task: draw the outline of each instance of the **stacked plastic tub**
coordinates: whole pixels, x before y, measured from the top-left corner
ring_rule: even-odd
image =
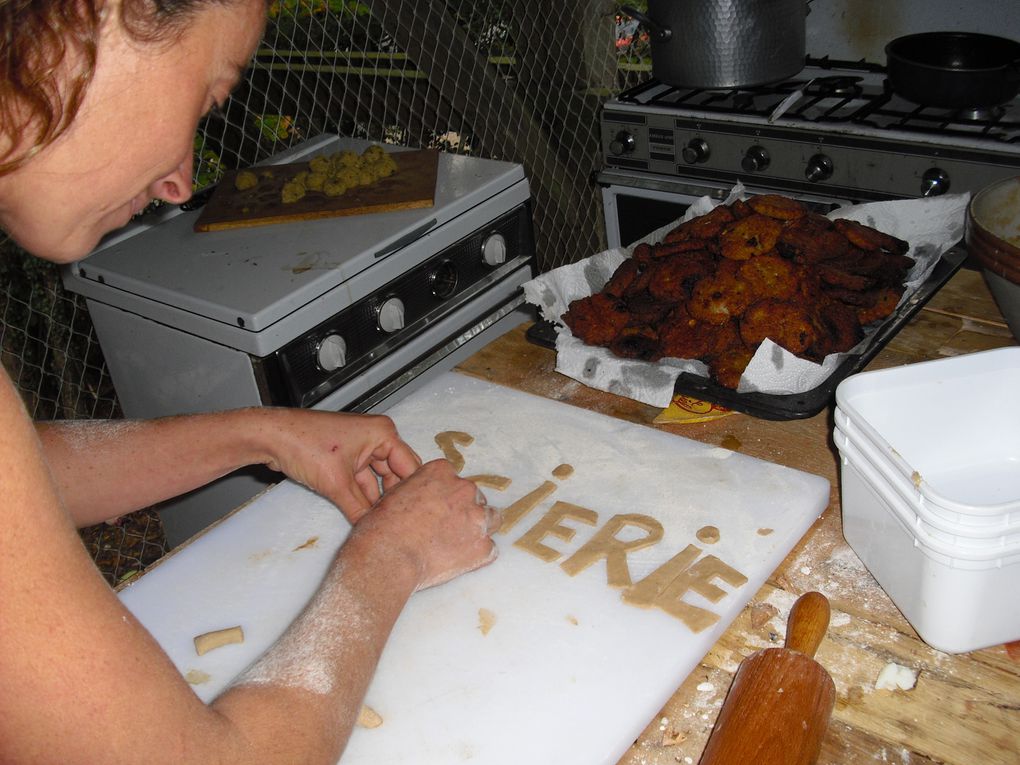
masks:
[[[848,376],[837,388],[834,439],[840,453],[843,530],[848,543],[919,634],[931,646],[954,654],[1020,639],[1020,348],[1012,347]]]

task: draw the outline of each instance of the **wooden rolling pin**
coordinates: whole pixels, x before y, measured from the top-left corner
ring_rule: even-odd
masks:
[[[739,666],[699,765],[811,765],[816,762],[835,700],[835,686],[827,671],[812,658],[827,630],[830,612],[828,600],[818,592],[809,592],[800,597],[791,609],[784,648],[765,649],[748,656]]]

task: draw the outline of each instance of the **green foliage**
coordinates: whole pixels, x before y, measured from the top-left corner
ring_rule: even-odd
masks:
[[[305,18],[317,15],[331,14],[336,15],[368,16],[371,12],[370,7],[355,0],[273,0],[268,11],[270,20],[275,20],[288,17],[295,18]]]
[[[291,133],[296,131],[294,124],[294,117],[280,114],[263,114],[254,116],[254,121],[260,132],[263,139],[271,142],[286,141],[291,137]]]
[[[197,133],[194,140],[194,156],[196,171],[193,187],[194,190],[199,190],[218,182],[223,175],[225,170],[221,157],[214,151],[206,146],[204,135]]]

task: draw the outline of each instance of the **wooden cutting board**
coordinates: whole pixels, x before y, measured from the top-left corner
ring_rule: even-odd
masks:
[[[204,232],[397,210],[432,207],[434,202],[439,152],[433,150],[390,152],[397,165],[395,173],[368,186],[356,187],[337,197],[330,197],[320,192],[310,192],[292,204],[282,202],[282,190],[285,183],[310,167],[308,162],[261,166],[252,169],[260,176],[259,184],[251,190],[239,191],[235,185],[236,171],[228,171],[221,180],[195,223],[194,231]]]
[[[501,555],[491,566],[413,596],[397,623],[365,700],[384,720],[380,727],[354,731],[342,763],[446,765],[463,760],[488,764],[608,765],[617,761],[827,505],[830,487],[825,479],[663,432],[453,373],[445,373],[389,410],[401,433],[425,461],[447,453],[463,462],[463,476],[489,475],[507,479],[502,488],[484,488],[491,504],[520,511],[517,523],[495,536]],[[208,701],[273,643],[313,594],[349,528],[330,503],[286,481],[238,511],[122,591],[121,598],[161,644],[201,698]],[[662,539],[627,553],[624,567],[589,554],[610,536],[625,544],[659,528]],[[244,628],[245,641],[196,656],[193,636],[237,625]],[[535,499],[542,485],[552,491]]]

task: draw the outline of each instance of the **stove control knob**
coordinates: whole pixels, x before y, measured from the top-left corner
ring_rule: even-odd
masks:
[[[768,152],[764,147],[755,145],[748,149],[743,158],[741,164],[742,168],[748,173],[755,172],[760,172],[766,169],[770,163],[770,157]]]
[[[611,153],[617,156],[630,153],[634,151],[636,147],[636,142],[634,136],[626,131],[619,131],[612,140],[609,147]]]
[[[404,306],[401,300],[395,297],[392,297],[385,300],[378,308],[378,325],[381,330],[387,333],[393,333],[398,331],[404,327]]]
[[[805,172],[805,177],[812,182],[820,182],[829,179],[832,175],[834,170],[834,166],[831,158],[823,154],[815,154],[809,160]]]
[[[710,158],[711,152],[709,144],[703,139],[699,138],[694,138],[682,150],[682,156],[685,162],[689,164],[693,164],[704,163]]]
[[[950,187],[950,178],[948,174],[939,168],[931,168],[922,175],[922,181],[921,192],[923,197],[939,196],[946,193]]]
[[[491,233],[484,241],[482,245],[482,259],[485,264],[489,266],[497,266],[505,263],[507,254],[507,246],[505,238],[500,233]]]
[[[317,348],[316,357],[318,365],[324,372],[331,372],[342,367],[346,364],[347,345],[344,339],[339,334],[331,334],[324,337]]]

